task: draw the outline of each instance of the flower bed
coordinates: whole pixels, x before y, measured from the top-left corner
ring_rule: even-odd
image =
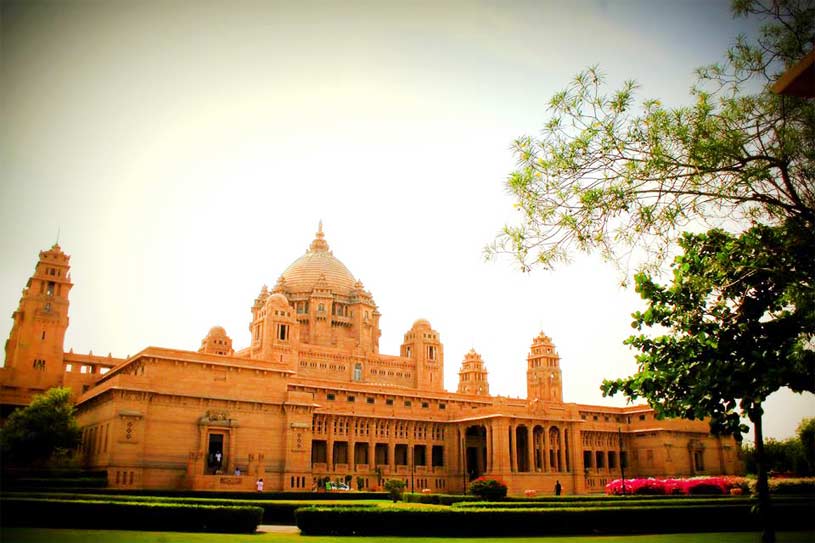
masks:
[[[671,478],[662,479],[652,478],[625,479],[624,484],[622,479],[616,479],[605,486],[606,494],[613,495],[629,494],[672,495],[707,494],[730,494],[732,488],[741,491],[746,487],[745,478],[737,477],[715,476],[717,477]]]

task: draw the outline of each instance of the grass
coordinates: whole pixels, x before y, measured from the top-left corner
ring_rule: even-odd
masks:
[[[450,538],[350,537],[315,536],[302,536],[295,534],[265,533],[252,535],[212,534],[168,532],[150,532],[24,528],[6,529],[0,528],[0,541],[11,543],[341,543],[404,543],[417,540],[421,543],[458,543],[488,540],[484,539]],[[539,538],[501,538],[501,543],[726,543],[754,543],[760,540],[759,533],[714,533],[620,536],[543,537]],[[777,543],[811,543],[815,535],[811,532],[779,532]]]

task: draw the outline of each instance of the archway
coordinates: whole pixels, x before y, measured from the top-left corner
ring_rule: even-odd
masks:
[[[518,425],[515,430],[515,438],[516,464],[518,472],[526,472],[530,471],[529,460],[529,435],[527,427],[524,425]]]
[[[487,449],[486,428],[481,425],[467,427],[465,434],[465,455],[467,479],[470,481],[475,479],[485,473],[487,461]]]

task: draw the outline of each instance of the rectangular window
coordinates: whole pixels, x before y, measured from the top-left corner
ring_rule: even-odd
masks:
[[[408,464],[408,446],[405,444],[396,444],[394,453],[395,457],[395,464],[405,466]]]
[[[327,400],[331,401],[335,400],[335,394],[331,393],[328,393],[326,396]]]
[[[386,400],[386,405],[391,406],[394,404],[394,400],[390,398],[389,398],[387,399]]]
[[[348,402],[355,402],[355,396],[348,396],[347,399]]]
[[[444,450],[443,446],[437,445],[432,445],[432,467],[443,467],[444,463]]]
[[[366,398],[366,403],[370,404],[374,404],[375,402],[374,398]]]
[[[439,405],[439,409],[442,410],[446,409],[446,404],[440,403]]]
[[[278,339],[281,341],[287,341],[288,339],[288,325],[283,324],[279,324],[278,327]]]
[[[414,445],[414,465],[419,466],[426,466],[426,445]]]
[[[422,401],[421,406],[423,409],[429,408],[429,403],[427,402],[423,402]]]
[[[404,407],[411,407],[412,403],[411,401],[407,400],[404,403]]]

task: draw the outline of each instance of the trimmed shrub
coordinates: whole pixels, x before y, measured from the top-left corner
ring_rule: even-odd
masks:
[[[155,496],[90,495],[77,493],[47,493],[28,492],[24,493],[16,493],[11,497],[21,499],[38,499],[68,501],[102,501],[110,503],[126,503],[195,505],[227,507],[231,506],[250,507],[260,507],[263,511],[261,524],[291,525],[295,523],[295,512],[298,508],[310,506],[313,502],[305,501],[285,501],[258,499],[252,500],[247,499],[235,500],[196,498],[182,498]],[[356,507],[375,507],[377,504],[355,504]],[[325,507],[337,507],[345,505],[328,503],[320,506]]]
[[[385,482],[384,486],[387,491],[390,498],[394,503],[400,500],[402,496],[403,491],[405,487],[404,481],[400,479],[390,479]]]
[[[431,494],[408,493],[403,493],[403,501],[410,503],[417,503],[437,505],[444,505],[448,506],[460,502],[474,502],[480,500],[479,496],[467,495]]]
[[[212,506],[172,503],[136,503],[66,500],[3,498],[0,502],[2,506],[1,520],[3,526],[24,526],[50,528],[117,529],[127,530],[238,533],[255,533],[264,511],[258,507]]]
[[[494,509],[424,508],[420,509],[376,508],[367,509],[344,507],[329,509],[316,507],[300,509],[296,512],[297,524],[303,535],[403,536],[476,537],[607,534],[666,533],[736,531],[761,531],[758,516],[752,513],[750,503],[737,505],[704,505],[684,507],[667,506],[570,508],[545,510]],[[814,530],[810,504],[803,502],[796,504],[785,504],[774,507],[775,524],[787,530]]]
[[[471,482],[469,485],[469,492],[474,495],[486,500],[499,500],[505,498],[507,494],[507,485],[502,481],[493,478],[479,477]]]

